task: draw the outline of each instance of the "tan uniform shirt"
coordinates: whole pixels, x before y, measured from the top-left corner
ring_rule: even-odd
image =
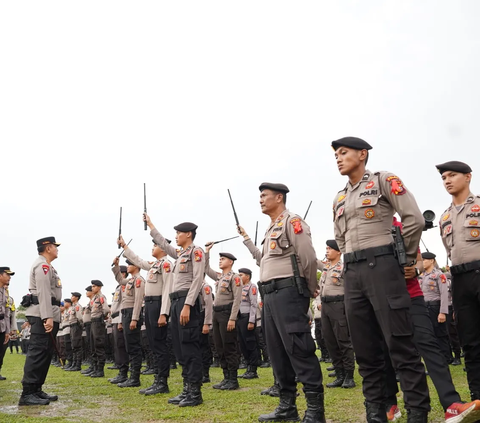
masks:
[[[293,276],[293,270],[290,256],[296,254],[300,276],[306,279],[312,297],[317,287],[316,270],[317,272],[317,263],[315,251],[312,244],[310,228],[303,219],[287,210],[284,210],[270,226],[267,231],[264,238],[262,251],[255,246],[251,239],[244,241],[244,243],[252,254],[257,263],[260,267],[260,283],[264,283],[274,279],[288,278]]]
[[[83,308],[83,320],[84,324],[89,323],[91,323],[91,315],[90,300],[92,299],[89,299],[89,301],[86,307]]]
[[[240,313],[243,314],[249,313],[249,323],[256,323],[257,298],[257,286],[251,282],[242,286],[241,294]]]
[[[342,253],[348,253],[369,248],[393,244],[392,228],[393,216],[396,211],[400,215],[403,226],[403,233],[408,264],[417,258],[418,247],[424,226],[424,219],[412,193],[408,191],[399,178],[390,172],[381,172],[373,173],[367,170],[360,182],[352,186],[349,181],[346,187],[336,195],[333,205],[335,238]]]
[[[121,313],[122,291],[122,287],[121,285],[117,285],[113,296],[111,310],[111,314],[112,316],[117,313],[119,314],[117,316],[112,318],[112,324],[116,324],[121,323]]]
[[[43,320],[51,317],[56,322],[60,322],[60,310],[58,306],[53,306],[51,302],[52,297],[60,302],[62,295],[62,286],[61,281],[56,271],[51,264],[48,264],[44,256],[39,255],[33,264],[30,273],[29,292],[38,297],[39,305],[29,305],[26,311],[26,316],[40,317]]]
[[[424,295],[425,302],[437,301],[441,301],[440,309],[440,313],[448,314],[448,286],[446,277],[441,270],[435,268],[429,273],[424,273],[418,277],[419,282]]]
[[[156,244],[171,257],[176,260],[173,270],[173,280],[172,287],[168,292],[174,292],[184,290],[188,290],[188,294],[185,300],[186,305],[194,306],[202,285],[204,279],[205,269],[205,264],[204,251],[199,247],[192,244],[185,250],[178,251],[166,241],[164,237],[159,233],[157,229],[152,229],[151,235]],[[170,298],[166,294],[162,299],[162,314],[170,314]]]
[[[319,294],[317,297],[316,296],[312,302],[312,306],[314,314],[314,319],[321,319],[321,308],[319,311],[318,306],[321,306],[321,298]]]
[[[4,287],[0,287],[0,292],[0,333],[9,333],[10,331],[10,320],[7,309],[8,294],[7,291]]]
[[[170,280],[173,276],[173,271],[172,273],[173,266],[170,260],[166,257],[151,263],[140,258],[129,248],[124,251],[124,256],[138,267],[148,271],[145,289],[145,296],[162,296],[166,293],[171,282]]]
[[[472,262],[480,259],[480,197],[470,193],[465,203],[458,209],[452,204],[441,216],[439,225],[444,246],[453,265],[457,265]]]
[[[68,310],[66,307],[62,315],[62,327],[64,335],[70,334],[70,311],[69,313],[70,307]]]
[[[90,301],[91,317],[92,319],[105,318],[108,314],[110,312],[106,298],[100,290],[99,292],[92,297]]]
[[[207,284],[204,280],[200,294],[201,303],[205,313],[204,325],[212,326],[213,306],[213,301],[212,290],[209,284]]]
[[[323,272],[320,281],[320,297],[333,296],[337,296],[344,295],[343,261],[342,263],[341,259],[337,264],[333,265],[329,262],[321,265]]]
[[[122,286],[122,296],[121,309],[133,308],[132,316],[132,320],[138,321],[140,319],[140,315],[144,299],[145,287],[145,281],[140,274],[132,275],[128,279],[124,279],[119,266],[114,266],[112,270],[118,283]]]
[[[8,290],[6,290],[6,293],[8,297],[7,303],[6,307],[7,315],[9,315],[9,331],[13,331],[17,330],[18,324],[17,326],[16,314],[16,310],[14,302],[13,297],[9,296]]]
[[[452,301],[451,284],[452,276],[450,272],[445,272],[445,275],[447,279],[448,295],[448,305],[450,306],[452,305]]]
[[[83,324],[83,307],[77,302],[78,303],[72,304],[72,305],[69,310],[70,310],[70,324]]]

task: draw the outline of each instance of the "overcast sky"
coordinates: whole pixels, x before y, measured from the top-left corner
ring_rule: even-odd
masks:
[[[74,290],[82,292],[92,279],[102,279],[108,299],[116,284],[109,268],[117,253],[118,211],[123,206],[123,233],[133,250],[148,259],[151,247],[150,234],[142,229],[143,183],[147,182],[147,207],[154,223],[166,237],[174,238],[173,225],[190,220],[199,225],[197,244],[237,235],[227,192],[230,188],[240,222],[253,238],[258,219],[260,241],[270,219],[260,213],[258,185],[263,181],[282,182],[290,187],[287,208],[303,216],[310,201],[314,200],[308,216],[318,257],[324,257],[325,240],[333,236],[332,199],[347,181],[337,170],[330,141],[349,135],[361,137],[373,146],[368,167],[373,171],[388,170],[397,174],[415,195],[421,209],[432,209],[439,216],[451,202],[433,165],[450,160],[466,161],[473,169],[472,191],[480,194],[479,117],[480,34],[478,1],[389,1],[241,1],[127,2],[123,1],[41,2],[3,2],[0,6],[0,134],[1,156],[0,266],[10,266],[16,273],[11,283],[11,293],[18,304],[28,288],[29,272],[36,255],[36,239],[53,235],[62,243],[55,265],[63,282],[65,298]],[[238,256],[237,267],[251,267],[256,281],[259,271],[240,238],[213,248],[213,263],[217,265],[217,252],[228,251]],[[445,265],[445,255],[437,228],[423,234],[428,248],[440,255],[440,264]]]

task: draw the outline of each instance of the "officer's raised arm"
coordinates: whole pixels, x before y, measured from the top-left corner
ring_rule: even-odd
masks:
[[[144,213],[143,216],[144,220],[147,224],[150,229],[150,234],[156,244],[172,258],[177,259],[178,256],[177,251],[159,231],[155,227],[147,213]]]
[[[259,267],[262,256],[262,251],[256,247],[242,226],[238,226],[237,230],[240,235],[244,238],[244,243],[249,250],[252,254],[253,257],[256,261],[256,263]]]

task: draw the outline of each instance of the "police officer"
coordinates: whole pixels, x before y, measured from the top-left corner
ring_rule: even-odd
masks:
[[[333,382],[325,385],[330,388],[340,387],[347,388],[352,388],[356,386],[353,377],[355,365],[353,348],[351,342],[349,331],[345,315],[344,292],[343,263],[341,259],[341,254],[336,240],[326,240],[326,253],[327,263],[318,260],[318,266],[322,271],[322,275],[320,281],[320,292],[322,319],[322,330],[326,345],[332,359],[335,370],[336,378]]]
[[[95,371],[94,366],[92,352],[91,326],[91,315],[90,302],[93,296],[92,287],[93,286],[89,285],[85,289],[88,300],[87,306],[83,308],[83,314],[82,318],[84,325],[85,330],[86,346],[86,358],[90,366],[86,369],[81,371],[81,374],[88,375]]]
[[[70,371],[81,371],[82,355],[83,355],[82,346],[82,335],[83,313],[83,307],[79,303],[79,299],[81,298],[81,294],[77,292],[72,292],[71,302],[71,306],[69,309],[69,315],[70,333],[73,365],[65,370]]]
[[[46,405],[59,398],[55,395],[48,395],[42,390],[48,371],[53,352],[55,339],[60,321],[60,312],[59,308],[62,291],[61,281],[56,271],[51,264],[58,256],[58,244],[53,236],[40,239],[36,242],[39,256],[33,263],[30,273],[29,290],[31,294],[31,303],[28,307],[25,314],[31,326],[30,344],[24,367],[24,375],[22,381],[23,389],[18,405]]]
[[[157,230],[145,212],[144,220],[150,228],[152,237],[157,245],[176,261],[173,271],[174,275],[173,286],[169,295],[162,298],[162,307],[159,326],[165,326],[170,315],[172,331],[172,339],[176,357],[182,366],[183,390],[181,394],[168,400],[169,404],[176,404],[181,407],[188,406],[197,406],[203,402],[201,391],[202,375],[202,359],[199,340],[200,306],[199,293],[204,279],[205,269],[204,251],[193,243],[198,226],[193,223],[185,222],[173,227],[176,231],[176,243],[182,249],[177,252]]]
[[[16,327],[11,328],[10,323],[9,308],[7,305],[9,297],[7,289],[11,278],[15,273],[11,271],[9,267],[0,267],[0,348],[1,348],[8,343],[11,330],[16,330]]]
[[[242,227],[237,229],[244,238],[244,243],[252,254],[260,268],[260,278],[259,289],[263,298],[262,323],[274,373],[280,386],[280,403],[273,413],[259,416],[259,421],[270,421],[299,419],[296,404],[296,376],[303,385],[307,403],[307,409],[303,421],[307,423],[325,422],[322,377],[321,369],[315,354],[315,344],[311,335],[310,320],[308,314],[310,298],[314,296],[317,286],[317,263],[309,226],[298,216],[286,209],[286,196],[289,190],[284,184],[264,183],[259,186],[261,211],[272,219],[264,239],[262,250],[257,249]]]
[[[167,326],[159,326],[158,321],[160,317],[162,298],[164,295],[168,295],[168,290],[171,285],[172,274],[173,265],[164,252],[157,244],[153,243],[152,252],[152,256],[156,259],[153,264],[138,257],[124,241],[122,236],[120,236],[118,242],[124,249],[124,256],[140,268],[148,271],[147,281],[145,288],[145,319],[146,331],[149,345],[153,355],[154,363],[155,377],[152,386],[139,392],[147,395],[151,395],[169,392],[167,380],[169,376],[170,363],[166,340],[167,336]]]
[[[453,161],[436,166],[441,175],[446,190],[452,197],[452,203],[440,218],[440,228],[442,240],[452,264],[450,268],[452,276],[452,298],[460,341],[464,350],[467,375],[472,400],[480,399],[480,254],[480,196],[473,194],[470,190],[470,184],[472,177],[472,170],[469,165],[461,162]]]
[[[454,365],[461,365],[461,348],[457,330],[457,326],[456,321],[454,317],[452,297],[452,293],[451,284],[452,276],[448,265],[446,268],[447,271],[444,273],[447,279],[448,293],[448,310],[447,320],[448,334],[451,348],[450,352],[453,353],[453,358],[450,354],[449,358],[448,363]]]
[[[224,378],[220,383],[213,385],[213,389],[228,390],[234,390],[239,388],[238,379],[239,353],[238,355],[238,338],[236,325],[241,299],[241,291],[242,283],[239,275],[232,270],[232,266],[236,260],[235,256],[229,253],[220,253],[219,266],[223,273],[218,273],[212,269],[209,264],[209,252],[215,243],[211,242],[207,244],[206,255],[205,274],[215,281],[215,297],[213,305],[213,333],[215,345],[223,372]]]
[[[429,252],[424,252],[422,255],[424,271],[419,278],[419,282],[424,295],[425,302],[428,309],[430,318],[441,350],[447,362],[451,355],[446,321],[448,313],[448,287],[446,277],[441,270],[435,267],[435,262],[436,254]]]
[[[257,286],[251,282],[252,273],[250,269],[246,268],[239,268],[239,274],[243,284],[240,307],[240,314],[237,323],[241,350],[247,362],[247,371],[239,377],[246,379],[251,379],[258,378],[257,367],[260,359],[259,350],[255,333],[257,309]]]
[[[209,284],[204,279],[199,297],[201,301],[202,311],[200,314],[200,322],[199,326],[200,330],[200,347],[202,355],[202,362],[203,374],[202,383],[210,383],[209,369],[212,363],[212,353],[209,342],[210,330],[213,325],[212,319],[213,311],[213,299],[212,290]]]
[[[121,388],[140,386],[140,374],[142,363],[141,328],[143,323],[142,314],[142,307],[145,290],[145,281],[140,274],[140,269],[132,262],[127,260],[127,271],[130,275],[130,278],[124,278],[120,270],[118,257],[115,257],[112,270],[118,283],[122,286],[122,301],[121,305],[122,321],[122,328],[125,338],[126,347],[129,357],[131,374],[130,372],[130,378],[123,382],[116,385]]]
[[[71,337],[71,328],[70,319],[71,317],[70,313],[72,302],[71,298],[65,298],[63,302],[64,302],[64,310],[62,316],[62,330],[64,337],[65,348],[66,358],[66,364],[63,370],[68,370],[73,367],[73,355]]]
[[[426,423],[430,408],[428,390],[424,368],[413,343],[411,322],[408,312],[411,302],[406,288],[405,275],[394,254],[391,226],[395,211],[402,217],[406,259],[406,272],[415,272],[417,252],[424,224],[424,220],[413,196],[403,184],[399,177],[387,172],[374,173],[365,169],[371,147],[366,141],[353,137],[348,137],[332,142],[339,172],[349,178],[347,186],[336,195],[333,205],[335,237],[341,251],[344,255],[345,269],[345,301],[346,313],[360,374],[363,378],[363,390],[366,401],[367,422],[386,422],[383,375],[384,363],[383,338],[389,348],[392,361],[399,374],[408,414],[408,423]]]

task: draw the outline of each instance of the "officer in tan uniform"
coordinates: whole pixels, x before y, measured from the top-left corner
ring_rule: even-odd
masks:
[[[55,395],[51,396],[41,390],[44,383],[50,366],[50,362],[53,354],[55,338],[58,331],[60,320],[60,303],[62,292],[62,286],[60,278],[51,263],[58,257],[58,244],[53,236],[37,240],[37,249],[39,256],[33,263],[30,273],[29,290],[31,294],[31,302],[25,313],[31,327],[30,343],[24,367],[24,375],[22,381],[23,389],[18,405],[46,405],[59,398]]]
[[[87,369],[81,371],[81,374],[89,376],[88,375],[94,371],[94,368],[92,354],[91,326],[91,316],[90,301],[93,296],[92,288],[91,284],[85,288],[85,289],[88,300],[87,306],[83,308],[83,314],[82,319],[84,324],[86,343],[85,341],[86,354],[86,358],[90,365]]]
[[[404,280],[415,276],[415,267],[418,247],[424,224],[424,220],[413,196],[398,177],[388,172],[373,173],[365,168],[371,146],[360,138],[348,137],[332,142],[339,171],[350,179],[346,187],[335,196],[333,207],[335,238],[344,257],[345,301],[346,313],[360,374],[363,378],[363,390],[366,401],[367,422],[386,422],[383,372],[385,360],[382,346],[384,338],[389,349],[392,361],[399,374],[408,414],[408,423],[422,423],[427,421],[430,404],[424,368],[413,342],[412,324],[409,316],[410,298]],[[394,253],[391,224],[396,211],[402,218],[406,258],[403,271]]]
[[[436,166],[441,175],[446,190],[452,197],[452,205],[442,214],[439,224],[443,243],[452,262],[450,269],[452,276],[452,298],[460,341],[464,350],[467,375],[472,400],[480,399],[480,196],[473,194],[470,190],[470,184],[472,177],[472,169],[466,163],[452,161]]]
[[[216,349],[224,375],[224,379],[220,383],[213,385],[213,389],[228,390],[234,390],[239,388],[238,377],[239,356],[238,351],[238,338],[236,324],[238,316],[241,299],[241,292],[242,284],[240,276],[231,269],[237,258],[229,253],[220,253],[219,266],[223,273],[218,273],[212,269],[209,264],[209,253],[214,244],[214,242],[207,243],[206,254],[205,274],[215,281],[215,295],[213,307],[213,335]]]
[[[242,227],[238,227],[238,231],[244,238],[244,243],[252,254],[260,268],[260,277],[259,290],[263,299],[262,322],[265,337],[274,373],[280,386],[280,403],[273,413],[259,416],[259,421],[298,420],[296,402],[296,376],[303,385],[307,403],[307,410],[302,422],[309,423],[325,422],[322,377],[321,369],[315,354],[315,344],[311,335],[310,318],[308,314],[310,299],[315,294],[317,287],[317,263],[315,251],[312,244],[309,226],[298,216],[286,209],[286,195],[290,190],[283,184],[263,183],[259,186],[261,211],[272,219],[264,238],[262,250],[257,249]]]
[[[441,270],[435,267],[435,261],[436,255],[430,252],[424,252],[422,255],[424,271],[422,275],[418,278],[424,297],[425,303],[428,309],[433,328],[441,350],[447,362],[451,356],[450,347],[448,336],[448,330],[446,321],[448,313],[448,287],[446,277]]]
[[[66,358],[66,364],[63,370],[68,370],[73,367],[73,355],[71,338],[70,317],[70,311],[72,304],[71,298],[65,298],[63,302],[64,302],[64,310],[62,314],[62,329],[64,337]]]
[[[9,308],[7,307],[8,299],[9,298],[7,289],[11,278],[16,273],[11,271],[9,267],[0,267],[0,348],[1,348],[8,343],[11,329],[9,314]],[[13,327],[12,330],[17,328]]]
[[[200,314],[201,312],[199,294],[204,280],[205,268],[204,251],[193,243],[198,226],[190,222],[185,222],[173,227],[176,231],[176,243],[180,247],[179,251],[172,247],[152,223],[149,217],[145,212],[144,220],[150,228],[152,237],[156,244],[170,256],[176,260],[173,270],[174,275],[172,287],[169,296],[162,297],[162,306],[159,326],[166,326],[169,315],[172,331],[172,338],[175,354],[182,366],[183,390],[179,395],[168,400],[169,404],[175,404],[181,407],[188,406],[197,406],[203,402],[201,391],[202,378],[202,358],[199,337]]]
[[[210,383],[209,369],[212,363],[212,353],[209,341],[209,334],[213,324],[212,320],[213,312],[213,299],[212,290],[209,284],[204,280],[199,298],[200,298],[202,309],[200,316],[200,347],[202,355],[202,362],[203,374],[202,383]]]
[[[130,387],[136,387],[140,386],[140,374],[142,363],[141,328],[143,323],[142,312],[142,306],[144,298],[145,288],[145,281],[140,274],[140,269],[132,262],[126,259],[127,267],[127,271],[130,275],[130,278],[124,278],[120,270],[118,257],[115,257],[112,270],[118,283],[122,286],[122,301],[121,305],[122,321],[122,326],[125,338],[126,347],[129,357],[131,374],[129,379],[116,385],[121,388]]]
[[[355,366],[353,347],[352,346],[348,327],[345,315],[344,292],[343,263],[341,259],[341,254],[336,240],[327,240],[326,245],[326,252],[327,264],[318,260],[318,268],[323,271],[320,281],[320,292],[322,319],[322,330],[328,351],[333,361],[333,365],[335,369],[336,378],[333,382],[325,385],[330,388],[340,387],[347,388],[352,388],[356,386],[353,378]]]
[[[81,294],[77,292],[72,292],[71,303],[69,310],[69,317],[70,333],[72,353],[72,359],[73,365],[65,370],[70,371],[81,371],[82,355],[83,355],[82,346],[82,335],[83,313],[83,307],[79,303],[79,299],[81,298]]]

